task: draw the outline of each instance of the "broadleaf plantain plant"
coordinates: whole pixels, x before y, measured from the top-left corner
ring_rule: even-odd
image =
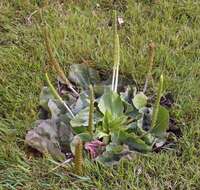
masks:
[[[34,123],[36,126],[26,135],[26,143],[39,151],[46,149],[54,157],[64,158],[73,155],[75,156],[75,167],[78,175],[82,174],[82,154],[79,147],[84,146],[84,155],[88,154],[91,159],[111,165],[117,163],[123,158],[133,159],[136,152],[145,153],[153,151],[154,149],[163,147],[167,141],[167,132],[169,125],[169,111],[164,107],[159,104],[163,93],[163,82],[164,78],[161,74],[155,105],[150,102],[145,94],[147,83],[143,92],[137,91],[133,81],[128,83],[124,82],[122,77],[119,73],[120,59],[120,55],[119,37],[117,31],[117,17],[115,11],[114,38],[114,55],[113,74],[112,79],[105,80],[101,79],[98,71],[81,64],[73,64],[70,69],[68,79],[65,77],[64,73],[56,61],[53,57],[49,41],[46,32],[45,36],[46,46],[51,64],[58,74],[64,80],[58,81],[64,90],[65,96],[61,96],[52,85],[47,74],[45,74],[48,86],[43,88],[40,97],[41,101],[40,106],[43,114],[40,114],[39,122]],[[150,64],[152,68],[154,54],[152,52]],[[51,130],[47,130],[47,125],[52,126]],[[75,140],[79,139],[78,144]],[[150,74],[148,74],[147,81]]]

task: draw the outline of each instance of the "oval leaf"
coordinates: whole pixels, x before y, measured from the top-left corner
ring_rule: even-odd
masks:
[[[69,73],[69,79],[76,84],[79,85],[84,88],[89,88],[87,87],[91,84],[96,84],[100,82],[100,78],[99,73],[95,70],[83,64],[75,64],[71,65]]]
[[[113,116],[117,117],[122,115],[124,110],[123,102],[122,101],[120,97],[117,93],[110,91],[108,92],[107,92],[102,96],[98,105],[99,108],[101,112],[105,115],[106,112],[108,112],[112,114]]]
[[[128,145],[129,149],[132,150],[136,150],[141,152],[145,152],[145,153],[150,151],[152,150],[152,146],[151,146],[147,144],[134,133],[128,133],[124,131],[120,131],[117,135],[117,137],[115,137],[115,141],[117,138],[118,143],[122,143]]]
[[[86,108],[82,110],[76,115],[75,116],[70,122],[70,123],[72,126],[73,127],[88,126],[89,114],[89,107],[86,107]],[[101,119],[101,113],[100,113],[96,111],[94,113],[94,124],[95,124],[100,121],[101,121],[102,117]]]
[[[145,107],[147,103],[147,99],[148,99],[146,95],[145,96],[143,92],[141,92],[135,96],[132,101],[134,106],[138,109]]]
[[[48,87],[46,87],[46,86],[42,88],[39,99],[39,105],[43,108],[48,111],[49,110],[48,105],[48,103],[50,99],[52,100],[56,99],[55,98]]]
[[[156,126],[153,128],[151,133],[155,135],[157,137],[163,138],[161,137],[165,136],[165,134],[169,126],[169,112],[165,107],[161,106],[160,105],[159,110],[157,118]]]

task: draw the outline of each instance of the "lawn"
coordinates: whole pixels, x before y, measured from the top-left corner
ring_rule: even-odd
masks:
[[[42,189],[92,189],[105,190],[112,189],[150,189],[155,190],[166,189],[191,190],[200,188],[200,79],[200,2],[196,0],[175,1],[169,0],[136,0],[116,0],[115,5],[109,0],[80,1],[76,0],[62,1],[54,1],[41,3],[37,0],[1,0],[0,5],[0,190],[13,189]],[[87,162],[85,165],[86,169],[85,178],[78,178],[73,175],[68,168],[61,167],[52,171],[57,165],[50,158],[38,156],[29,153],[24,143],[25,134],[31,128],[31,124],[37,117],[39,93],[45,83],[44,76],[44,68],[47,58],[41,27],[41,23],[47,22],[56,56],[63,68],[67,72],[70,64],[77,63],[87,64],[110,73],[113,63],[112,53],[113,49],[113,34],[111,25],[112,11],[115,7],[119,14],[124,20],[125,24],[118,29],[121,46],[121,61],[120,70],[121,74],[129,76],[136,80],[139,86],[143,86],[147,72],[148,42],[153,41],[156,45],[156,54],[153,72],[154,81],[157,81],[162,71],[165,77],[165,91],[173,94],[175,101],[175,106],[169,113],[176,118],[178,125],[182,131],[182,136],[178,141],[176,149],[138,156],[132,161],[128,163],[121,163],[117,168],[104,167]],[[42,19],[36,3],[41,7],[44,3]],[[51,72],[51,80],[55,79],[55,75]]]

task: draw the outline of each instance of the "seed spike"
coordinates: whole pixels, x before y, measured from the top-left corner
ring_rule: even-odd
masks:
[[[114,10],[114,33],[117,34],[117,12],[118,11]]]
[[[78,138],[75,146],[75,161],[74,159],[75,163],[75,173],[80,176],[83,174],[83,146],[82,142],[80,138]]]
[[[152,42],[150,42],[149,45],[149,59],[148,63],[149,61],[148,67],[148,71],[145,83],[143,90],[143,93],[145,93],[147,89],[149,80],[152,80],[153,83],[152,72],[152,70],[154,61],[155,53],[155,47],[156,47],[154,43]]]
[[[53,51],[51,46],[50,43],[48,30],[46,25],[44,28],[44,37],[45,43],[49,58],[49,62],[51,66],[58,76],[61,78],[62,82],[64,82],[74,94],[78,97],[79,95],[77,91],[75,90],[70,82],[66,77],[64,73],[64,72],[60,66],[58,62],[54,57],[53,55]]]

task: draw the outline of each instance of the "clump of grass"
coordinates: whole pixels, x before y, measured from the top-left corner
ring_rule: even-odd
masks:
[[[22,7],[25,8],[30,6],[30,1],[28,0],[21,0],[20,2]]]
[[[47,7],[49,4],[49,0],[43,0],[42,5],[42,7]]]

